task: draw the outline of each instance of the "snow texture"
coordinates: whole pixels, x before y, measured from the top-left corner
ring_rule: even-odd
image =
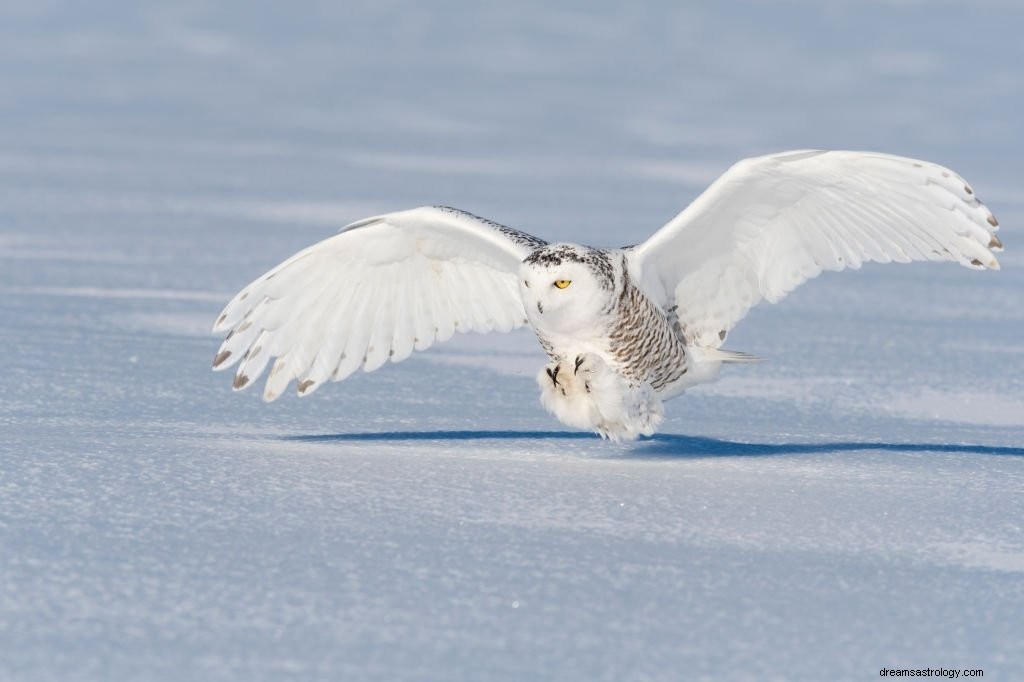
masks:
[[[729,2],[703,8],[621,3],[288,3],[10,1],[0,4],[0,337],[7,354],[0,395],[0,680],[471,680],[876,679],[881,667],[982,668],[987,680],[1024,678],[1024,241],[1024,117],[1022,8],[1009,2]],[[213,318],[236,290],[291,253],[364,216],[426,204],[455,205],[543,237],[615,247],[642,240],[741,156],[808,147],[871,149],[932,160],[962,173],[1003,224],[1001,272],[974,272],[952,265],[866,266],[856,273],[823,274],[778,305],[760,305],[730,336],[728,346],[766,358],[667,404],[662,435],[624,447],[561,428],[539,405],[533,377],[545,360],[529,332],[458,338],[398,365],[269,405],[210,371]]]

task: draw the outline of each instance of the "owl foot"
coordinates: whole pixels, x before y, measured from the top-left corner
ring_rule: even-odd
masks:
[[[548,364],[536,378],[541,389],[541,401],[545,408],[565,424],[579,428],[595,430],[603,437],[616,441],[634,439],[640,435],[652,435],[663,416],[661,401],[649,384],[632,385],[605,363],[600,355],[585,352],[571,359],[562,359]]]
[[[591,353],[584,353],[576,356],[572,363],[572,388],[577,391],[581,391],[586,394],[592,393],[597,380],[607,374],[609,370],[603,359],[599,356]]]
[[[590,393],[592,389],[592,383],[595,378],[607,372],[607,367],[602,359],[594,354],[587,353],[578,355],[572,360],[561,360],[550,363],[543,369],[550,386],[542,385],[542,388],[548,388],[566,397],[578,392]],[[544,384],[543,379],[539,376],[538,381]]]

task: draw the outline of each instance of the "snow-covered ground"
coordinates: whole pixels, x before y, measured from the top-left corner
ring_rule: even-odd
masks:
[[[983,668],[986,680],[1024,678],[1024,282],[1024,77],[1024,11],[1016,2],[725,2],[703,9],[621,3],[400,3],[96,2],[8,0],[0,5],[0,341],[6,356],[0,382],[0,680],[473,680],[876,679],[880,668]],[[292,252],[367,214],[431,203],[452,204],[546,237],[612,246],[641,240],[740,156],[800,147],[865,148],[928,158],[964,173],[1004,225],[1002,272],[977,273],[950,265],[887,266],[821,277],[776,306],[757,308],[729,339],[731,347],[767,358],[670,403],[662,436],[624,447],[564,429],[540,408],[532,376],[544,359],[530,334],[461,338],[401,364],[267,406],[208,369],[219,340],[206,333],[233,291]]]

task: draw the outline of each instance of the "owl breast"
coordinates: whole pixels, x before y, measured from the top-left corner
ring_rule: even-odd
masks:
[[[632,281],[622,255],[591,249],[579,254],[563,246],[554,252],[555,258],[549,252],[533,260],[547,264],[538,275],[535,268],[524,275],[523,294],[528,317],[542,347],[553,362],[572,360],[581,355],[590,354],[600,356],[605,365],[631,385],[649,384],[657,394],[668,390],[680,381],[688,370],[688,355],[686,346],[677,324]],[[557,277],[571,279],[571,289],[564,291],[552,289],[548,281]]]

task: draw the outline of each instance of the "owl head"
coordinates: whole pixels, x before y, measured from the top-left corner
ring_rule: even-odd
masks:
[[[534,329],[566,334],[576,333],[592,327],[611,311],[617,295],[616,282],[621,279],[617,270],[621,267],[606,253],[588,247],[567,243],[558,243],[544,246],[532,252],[523,262],[520,268],[520,291],[526,312]]]

